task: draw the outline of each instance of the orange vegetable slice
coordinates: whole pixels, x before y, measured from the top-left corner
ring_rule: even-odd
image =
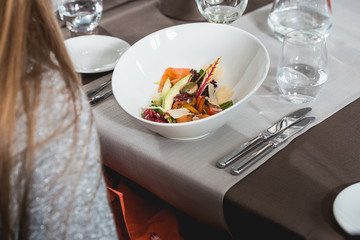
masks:
[[[172,68],[170,67],[166,69],[162,77],[159,85],[158,92],[161,92],[167,78],[170,78],[170,82],[172,80],[178,79],[179,80],[190,74],[191,69],[187,68]]]
[[[187,101],[175,101],[173,104],[172,109],[177,109],[182,108],[184,104],[187,104]]]
[[[184,105],[183,107],[187,109],[191,112],[196,114],[200,113],[196,110],[198,109],[196,109],[190,105],[188,104]]]
[[[174,79],[170,81],[172,85],[174,85],[179,81],[182,79]]]
[[[201,114],[197,116],[201,119],[206,118],[211,116],[207,114]]]
[[[181,116],[181,117],[176,119],[177,124],[178,123],[182,123],[192,121],[192,116],[190,115],[183,115],[185,116]]]
[[[196,108],[200,114],[201,113],[202,113],[204,109],[205,101],[205,99],[206,101],[205,96],[202,95],[197,98]]]

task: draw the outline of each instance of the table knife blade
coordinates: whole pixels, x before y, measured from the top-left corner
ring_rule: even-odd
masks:
[[[243,160],[239,162],[235,163],[230,172],[234,175],[238,175],[243,172],[255,163],[263,156],[264,156],[283,143],[287,140],[292,136],[304,129],[309,124],[314,121],[315,117],[308,117],[300,120],[295,123],[286,129],[281,133],[274,138],[263,144],[259,149]]]
[[[313,109],[309,107],[306,107],[293,112],[284,117],[275,124],[269,128],[260,133],[254,138],[238,147],[218,160],[216,166],[219,168],[224,168],[226,167],[243,155],[270,138],[278,134],[296,122],[303,118],[306,114]]]

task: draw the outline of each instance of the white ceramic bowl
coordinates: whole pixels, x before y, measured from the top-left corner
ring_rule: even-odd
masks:
[[[192,23],[167,28],[153,33],[138,41],[125,52],[118,62],[114,69],[112,85],[114,95],[121,107],[137,121],[149,129],[165,137],[183,140],[200,138],[214,131],[225,124],[237,110],[241,108],[244,102],[260,87],[267,75],[270,63],[268,52],[262,43],[252,35],[240,29],[231,26],[211,23]],[[218,85],[225,85],[235,90],[232,98],[234,105],[226,110],[207,118],[190,122],[173,124],[165,123],[159,123],[146,120],[141,117],[141,110],[151,104],[151,96],[158,91],[155,82],[159,82],[163,73],[167,67],[193,68],[199,70],[203,65],[211,63],[222,55],[219,66],[223,67],[224,73]]]

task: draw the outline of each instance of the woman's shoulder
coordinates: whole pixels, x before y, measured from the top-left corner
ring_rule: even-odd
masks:
[[[39,101],[39,105],[37,113],[39,122],[41,122],[40,126],[50,129],[54,127],[54,130],[76,123],[80,126],[84,125],[88,126],[92,124],[92,116],[90,107],[87,99],[80,86],[74,89],[69,89],[66,85],[62,75],[59,71],[51,70],[43,73]]]
[[[71,101],[71,95],[68,91],[60,73],[55,71],[47,71],[43,75],[38,108],[36,114],[35,138],[37,146],[35,154],[35,166],[29,191],[31,201],[28,207],[31,209],[30,224],[31,234],[36,240],[49,233],[53,236],[61,236],[65,231],[70,237],[80,233],[86,236],[92,236],[96,239],[102,236],[107,236],[111,239],[116,236],[114,224],[107,200],[105,185],[102,176],[100,157],[100,148],[97,134],[86,95],[80,89],[75,101]],[[40,227],[45,224],[51,227],[45,231]],[[66,230],[61,224],[68,221],[69,225]],[[26,123],[19,130],[26,133]],[[82,226],[84,222],[88,222],[86,226]],[[21,133],[14,136],[22,136]],[[22,154],[18,154],[19,160]]]
[[[97,134],[89,132],[93,124],[93,120],[91,110],[86,97],[80,87],[74,91],[68,88],[60,72],[52,69],[48,69],[42,73],[39,95],[37,98],[38,105],[34,110],[34,140],[37,145],[49,145],[62,138],[67,139],[72,139],[72,135],[76,132],[78,141],[89,138],[97,138]],[[20,95],[17,103],[19,111],[17,115],[15,130],[16,152],[20,152],[25,149],[29,121],[26,114],[23,106],[26,105]],[[61,146],[56,147],[61,149]]]

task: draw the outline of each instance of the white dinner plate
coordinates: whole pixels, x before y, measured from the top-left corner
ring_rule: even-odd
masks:
[[[65,40],[65,44],[68,52],[75,68],[76,72],[83,73],[95,73],[108,71],[113,70],[118,60],[121,56],[130,46],[127,42],[121,39],[114,37],[102,35],[87,35],[72,38]]]
[[[339,224],[348,234],[353,235],[360,235],[360,182],[351,185],[347,187],[338,194],[334,201],[333,205],[333,209],[334,215],[336,220]]]

